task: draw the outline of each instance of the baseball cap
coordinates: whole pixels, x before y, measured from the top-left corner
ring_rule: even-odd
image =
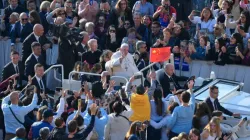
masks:
[[[54,113],[51,109],[48,109],[44,110],[42,117],[43,116],[45,118],[46,118],[56,115],[56,113]]]

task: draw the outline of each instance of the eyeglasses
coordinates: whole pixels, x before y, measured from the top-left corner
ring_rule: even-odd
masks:
[[[130,25],[130,23],[126,23],[125,21],[124,25]]]
[[[113,33],[117,32],[114,30],[109,30],[109,32]]]
[[[29,19],[27,18],[23,18],[22,21],[27,21]]]

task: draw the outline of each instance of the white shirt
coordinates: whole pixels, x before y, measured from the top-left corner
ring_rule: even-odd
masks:
[[[38,42],[39,42],[39,36],[38,36],[34,34],[35,37]]]
[[[42,80],[42,79],[35,75],[36,80],[37,80],[40,87],[40,89],[44,89],[44,84]],[[41,81],[43,88],[41,88],[40,81]]]
[[[12,63],[16,72],[17,74],[19,71],[19,69],[17,64]],[[18,69],[18,71],[17,73],[16,69]]]
[[[114,71],[113,70],[113,74],[116,76],[123,76],[127,78],[130,78],[131,77],[138,72],[139,72],[138,68],[136,66],[132,55],[128,53],[126,57],[120,62],[121,52],[120,51],[116,52],[112,55],[111,60],[111,66],[112,68],[117,67],[121,68]]]
[[[213,32],[213,28],[216,23],[216,20],[214,19],[209,19],[208,22],[203,21],[202,22],[201,17],[197,16],[194,16],[193,20],[190,21],[195,24],[200,23],[201,25],[201,29],[208,29],[209,32]]]
[[[38,56],[33,53],[32,53],[35,57],[38,62],[38,60],[39,56]]]
[[[82,43],[81,44],[83,49],[87,48],[86,47],[86,45]]]
[[[14,116],[11,112],[9,108],[10,106],[13,111],[13,112],[18,119],[23,123],[24,123],[24,116],[34,109],[37,105],[38,98],[37,97],[37,93],[34,93],[32,101],[28,106],[21,106],[10,104],[9,106],[10,96],[11,95],[6,96],[2,101],[2,103],[1,107],[3,111],[4,117],[5,118],[4,121],[6,132],[6,133],[10,133],[15,134],[17,128],[22,127],[20,128],[24,128],[24,126],[17,121]]]
[[[211,101],[214,108],[214,110],[216,110],[215,107],[214,103],[215,99],[210,97],[210,101]],[[217,107],[217,109],[218,109],[218,108]]]

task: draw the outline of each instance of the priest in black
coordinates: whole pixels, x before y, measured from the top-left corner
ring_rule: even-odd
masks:
[[[94,64],[99,63],[100,59],[100,57],[102,53],[101,51],[97,49],[98,47],[97,40],[95,39],[91,39],[88,41],[88,45],[90,49],[88,50],[90,51],[85,52],[82,57],[82,61],[86,61],[90,66],[91,68]]]

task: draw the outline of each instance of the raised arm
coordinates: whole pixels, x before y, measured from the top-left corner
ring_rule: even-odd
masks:
[[[228,21],[230,20],[229,15],[226,15],[225,25],[226,27],[231,29],[235,29],[237,25],[237,21]]]

